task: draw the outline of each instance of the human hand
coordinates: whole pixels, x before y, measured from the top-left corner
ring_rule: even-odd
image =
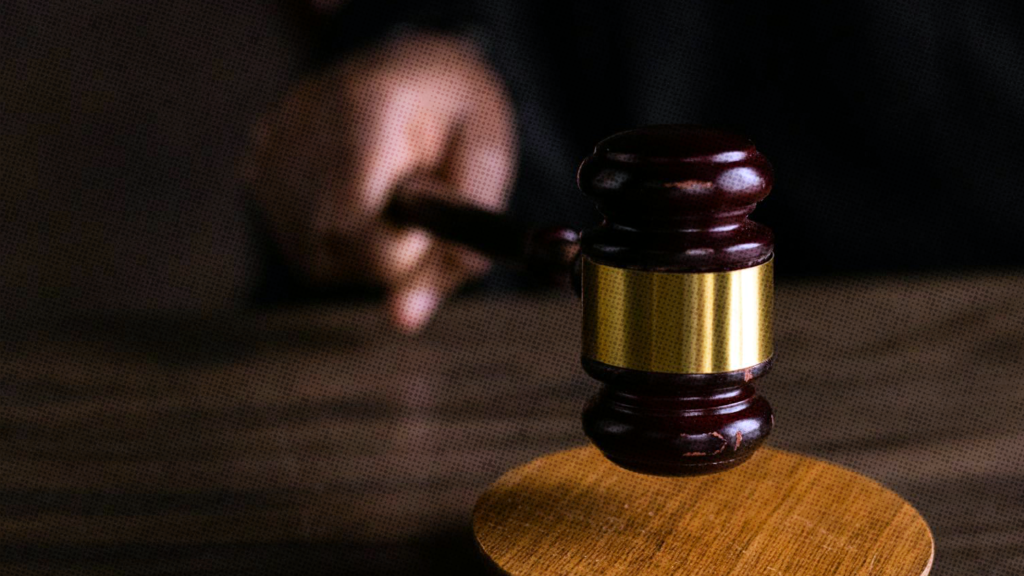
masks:
[[[350,57],[324,73],[299,83],[257,126],[244,173],[283,253],[313,284],[356,280],[385,286],[390,317],[400,329],[415,332],[427,322],[445,298],[470,279],[481,276],[491,265],[486,258],[464,247],[438,240],[423,229],[398,229],[384,220],[384,212],[395,189],[409,178],[428,174],[445,186],[424,189],[448,189],[447,201],[499,212],[506,206],[516,164],[516,142],[512,106],[501,82],[470,43],[456,37],[410,33]]]

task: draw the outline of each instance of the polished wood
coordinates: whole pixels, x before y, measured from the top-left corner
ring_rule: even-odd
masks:
[[[484,554],[502,574],[514,576],[675,575],[728,576],[738,574],[784,574],[788,576],[844,576],[882,574],[897,576],[921,576],[929,573],[933,558],[933,540],[927,524],[909,503],[876,482],[842,467],[775,449],[763,449],[744,466],[718,475],[695,478],[662,478],[629,473],[606,462],[598,451],[588,446],[543,457],[503,475],[481,498],[473,513],[474,534]]]
[[[748,139],[727,132],[691,126],[656,126],[627,131],[602,140],[582,163],[578,175],[580,189],[595,200],[606,221],[596,228],[582,232],[581,256],[609,266],[646,271],[681,273],[722,272],[757,266],[773,256],[773,236],[770,229],[747,219],[758,203],[769,194],[773,181],[772,167]],[[774,422],[770,404],[751,385],[773,366],[772,358],[740,370],[708,374],[658,373],[611,366],[591,358],[582,359],[586,372],[605,385],[584,410],[583,421],[587,435],[614,463],[637,472],[662,475],[692,475],[724,471],[747,460],[770,433]]]
[[[585,444],[578,412],[596,386],[578,366],[580,311],[575,298],[560,292],[534,295],[483,294],[450,303],[422,335],[410,338],[391,329],[377,306],[323,306],[202,317],[22,318],[8,312],[0,325],[0,573],[7,575],[282,574],[475,574],[475,547],[468,525],[475,500],[505,472],[546,454]],[[776,368],[762,380],[780,423],[767,444],[837,463],[879,482],[911,502],[931,526],[937,546],[932,576],[975,574],[1010,576],[1024,573],[1024,330],[1024,274],[957,274],[940,277],[888,277],[814,281],[777,287]]]
[[[580,166],[577,178],[580,189],[597,203],[598,208],[607,220],[601,226],[585,232],[581,240],[587,256],[607,265],[667,272],[719,272],[751,267],[770,259],[774,248],[774,238],[771,229],[748,219],[758,203],[768,196],[774,181],[772,166],[748,138],[724,131],[694,126],[667,125],[634,129],[614,135],[600,142]]]

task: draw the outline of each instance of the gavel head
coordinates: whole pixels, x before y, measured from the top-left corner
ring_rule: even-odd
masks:
[[[771,430],[774,421],[769,404],[755,392],[750,382],[768,372],[772,364],[773,238],[771,230],[746,218],[770,191],[773,179],[770,164],[747,139],[724,132],[688,126],[656,126],[620,133],[602,141],[580,167],[577,180],[582,191],[594,199],[605,220],[599,227],[583,232],[581,239],[584,325],[582,363],[586,372],[604,385],[583,413],[584,431],[612,462],[640,473],[680,476],[716,472],[740,464],[752,455]]]

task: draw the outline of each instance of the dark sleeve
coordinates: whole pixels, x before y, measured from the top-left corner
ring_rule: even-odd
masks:
[[[326,66],[341,56],[371,44],[404,29],[422,29],[445,33],[482,35],[478,32],[482,23],[481,12],[474,0],[394,0],[390,1],[372,0],[350,0],[337,14],[314,23],[312,32],[312,51],[310,61],[313,68]]]

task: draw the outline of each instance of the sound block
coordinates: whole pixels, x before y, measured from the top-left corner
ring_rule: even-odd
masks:
[[[615,466],[591,446],[545,456],[504,474],[478,501],[472,521],[478,546],[496,573],[516,576],[569,575],[645,575],[649,574],[802,576],[879,574],[917,576],[929,574],[934,548],[930,529],[915,509],[898,495],[874,481],[849,470],[808,457],[769,448],[761,449],[745,465],[713,475],[679,478],[640,475]]]

